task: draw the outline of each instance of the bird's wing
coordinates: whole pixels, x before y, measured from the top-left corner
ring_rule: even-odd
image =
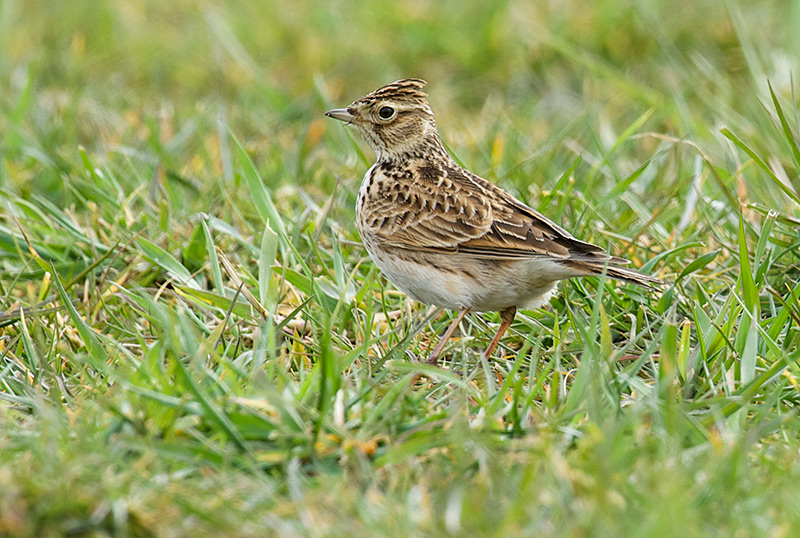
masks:
[[[607,261],[611,263],[627,263],[622,258],[612,258],[599,247],[579,240],[545,217],[493,184],[453,164],[436,164],[426,161],[403,168],[377,167],[372,171],[367,192],[369,210],[361,217],[361,226],[381,238],[386,245],[412,250],[467,253],[476,257],[490,259],[514,259],[544,256],[566,260]]]

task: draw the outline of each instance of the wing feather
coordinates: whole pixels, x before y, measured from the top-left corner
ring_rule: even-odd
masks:
[[[599,247],[579,240],[535,210],[524,204],[493,184],[451,163],[439,165],[424,161],[419,164],[400,169],[385,166],[376,168],[368,192],[370,210],[361,225],[382,239],[384,244],[411,250],[467,253],[475,257],[491,259],[514,259],[546,256],[564,260],[583,258],[596,262],[626,263],[623,259],[611,257]]]

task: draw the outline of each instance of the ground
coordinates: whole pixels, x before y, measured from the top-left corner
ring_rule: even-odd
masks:
[[[800,535],[800,423],[794,407],[800,397],[800,202],[799,1],[643,2],[404,1],[204,2],[3,0],[0,14],[0,536],[682,536],[786,537]],[[496,314],[470,316],[447,348],[441,369],[420,364],[455,313],[434,311],[405,299],[367,258],[354,226],[355,191],[373,156],[360,139],[322,113],[403,76],[425,78],[442,137],[459,162],[526,201],[581,239],[597,243],[668,283],[657,293],[596,278],[566,282],[545,309],[521,312],[491,361],[480,356],[500,320]]]

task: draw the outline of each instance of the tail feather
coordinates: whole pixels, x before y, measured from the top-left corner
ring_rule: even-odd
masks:
[[[653,290],[655,286],[664,284],[663,281],[655,277],[641,273],[637,271],[616,265],[593,262],[579,261],[567,262],[569,266],[577,270],[580,274],[597,276],[602,275],[604,271],[608,277],[628,283],[636,284]],[[609,262],[614,262],[614,260],[609,260]]]
[[[653,290],[655,285],[664,285],[663,281],[655,277],[641,273],[635,270],[614,266],[608,266],[606,269],[606,273],[609,277],[626,282],[643,286]],[[603,266],[595,267],[596,271],[596,274],[602,274],[603,270]]]

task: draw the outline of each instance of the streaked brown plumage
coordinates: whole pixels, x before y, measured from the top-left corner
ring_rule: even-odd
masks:
[[[382,87],[355,101],[345,109],[330,110],[326,115],[354,126],[364,137],[376,154],[377,161],[366,173],[359,192],[356,209],[356,223],[368,252],[376,263],[399,288],[417,301],[457,310],[459,314],[449,326],[427,362],[436,363],[446,341],[467,311],[500,311],[502,323],[486,352],[489,356],[513,320],[517,307],[539,307],[548,300],[557,281],[577,276],[606,274],[613,278],[646,286],[660,282],[656,278],[622,267],[628,260],[611,256],[598,246],[578,240],[562,228],[495,185],[459,166],[442,145],[421,79],[403,79]]]

